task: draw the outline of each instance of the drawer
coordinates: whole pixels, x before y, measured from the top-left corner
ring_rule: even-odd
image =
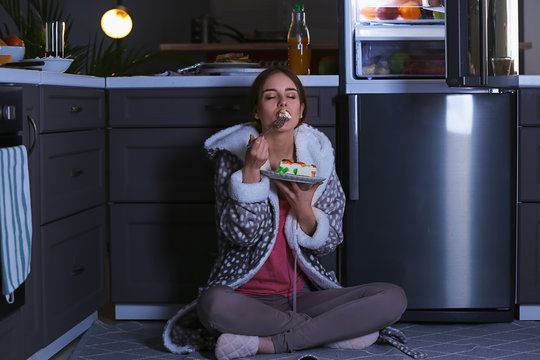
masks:
[[[106,303],[106,239],[107,235],[105,206],[101,206],[41,227],[41,237],[43,249],[43,285],[44,296],[43,300],[46,343],[51,342]]]
[[[204,141],[220,129],[212,128],[179,128],[177,129],[112,129],[109,134],[110,162],[110,200],[118,202],[129,202],[133,201],[146,202],[214,202],[213,185],[214,170],[212,163],[205,154],[203,147]]]
[[[214,204],[113,204],[111,208],[111,298],[113,303],[188,303],[196,297],[198,288],[206,283],[217,251],[214,209]]]
[[[42,113],[40,124],[40,132],[71,130],[101,128],[105,126],[105,95],[104,90],[97,89],[58,87],[45,86],[41,89]]]
[[[150,89],[112,90],[108,91],[110,115],[110,126],[115,127],[209,127],[225,127],[250,120],[248,97],[248,88],[185,88],[181,89]]]
[[[47,134],[41,136],[40,153],[41,171],[40,178],[41,188],[46,190],[41,192],[41,224],[87,209],[105,202],[106,169],[105,156],[105,140],[104,129],[78,132]]]
[[[115,127],[227,127],[235,124],[253,120],[249,108],[248,96],[249,88],[215,88],[153,89],[109,90],[110,126]],[[306,88],[307,106],[307,123],[316,126],[335,126],[336,116],[335,99],[337,95],[337,87],[316,87]]]

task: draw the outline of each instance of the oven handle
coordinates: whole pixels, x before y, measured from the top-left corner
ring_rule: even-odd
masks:
[[[30,150],[29,148],[28,156],[30,156],[34,150],[35,146],[37,142],[37,132],[38,132],[36,123],[30,114],[27,114],[27,117],[29,121],[32,126],[33,130],[33,140],[31,143]]]

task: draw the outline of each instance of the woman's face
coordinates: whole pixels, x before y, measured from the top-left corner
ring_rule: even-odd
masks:
[[[255,118],[260,120],[262,129],[264,130],[272,126],[273,122],[277,119],[280,110],[285,109],[290,113],[291,117],[279,131],[289,131],[295,128],[298,124],[303,112],[304,104],[301,104],[297,89],[293,81],[286,75],[280,72],[278,72],[269,76],[263,84],[259,94],[258,104],[256,105],[254,114]]]

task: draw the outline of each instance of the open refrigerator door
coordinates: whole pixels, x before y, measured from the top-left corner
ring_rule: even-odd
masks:
[[[440,1],[424,0],[425,4],[420,0],[351,0],[351,15],[354,37],[354,57],[355,63],[354,76],[359,79],[366,78],[370,79],[383,78],[445,78],[445,27],[444,8]]]

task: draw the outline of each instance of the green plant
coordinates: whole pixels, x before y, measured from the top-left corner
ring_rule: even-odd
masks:
[[[63,7],[57,0],[27,0],[26,6],[21,6],[21,0],[0,0],[0,4],[13,21],[16,27],[16,31],[9,28],[7,24],[4,24],[4,28],[0,30],[0,36],[4,36],[17,31],[19,37],[25,42],[26,51],[25,56],[27,58],[44,57],[45,35],[44,28],[46,22],[52,21],[61,20],[66,22],[65,42],[65,52],[77,59],[77,55],[84,53],[84,47],[80,46],[72,46],[69,40],[69,36],[72,25],[72,20],[70,16],[65,14]],[[75,60],[70,69],[76,69],[81,66],[81,62]]]
[[[71,16],[64,13],[64,9],[58,0],[27,0],[26,6],[22,8],[20,0],[0,0],[0,4],[11,18],[17,29],[14,31],[4,24],[4,29],[0,28],[0,37],[16,32],[25,43],[26,51],[25,58],[44,57],[45,36],[44,29],[45,22],[61,20],[66,22],[65,43],[65,53],[75,59],[67,72],[72,73],[81,73],[97,76],[115,76],[138,75],[155,72],[149,65],[167,61],[172,62],[178,67],[191,63],[191,59],[177,52],[171,51],[161,51],[144,53],[142,49],[129,49],[125,40],[114,40],[107,46],[104,33],[99,38],[97,33],[91,38],[86,46],[72,46],[69,37],[72,25]]]

